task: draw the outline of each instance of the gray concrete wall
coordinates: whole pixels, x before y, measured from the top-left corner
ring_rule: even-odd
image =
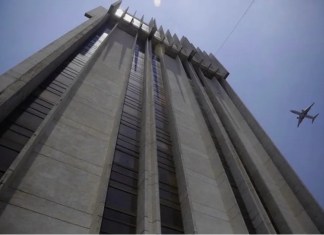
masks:
[[[185,231],[187,233],[245,233],[247,232],[244,222],[240,213],[215,147],[191,88],[189,84],[184,70],[179,59],[174,59],[166,55],[161,58],[162,68],[162,74],[167,84],[170,107],[169,113],[170,117],[174,148],[175,148],[175,161],[180,199]]]
[[[134,38],[126,33],[116,29],[111,34],[106,45],[82,81],[78,84],[78,88],[64,108],[58,119],[52,121],[43,137],[30,155],[25,165],[15,177],[10,185],[1,196],[0,232],[9,233],[79,233],[98,232],[100,225],[102,212],[119,121],[122,103],[131,64]]]
[[[280,232],[285,233],[303,233],[307,232],[312,233],[317,233],[318,231],[316,227],[299,202],[287,183],[284,179],[263,147],[231,100],[217,80],[215,78],[211,80],[201,77],[206,83],[206,90],[226,129],[240,156],[242,161],[246,168],[265,204],[270,212],[271,216]]]

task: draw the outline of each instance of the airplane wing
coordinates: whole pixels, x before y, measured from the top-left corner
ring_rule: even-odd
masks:
[[[304,110],[306,113],[307,115],[308,112],[314,104],[314,101],[311,105]]]
[[[289,110],[293,113],[299,115],[302,113],[295,110]]]

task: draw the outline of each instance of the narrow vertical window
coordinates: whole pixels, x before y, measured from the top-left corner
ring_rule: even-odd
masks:
[[[155,116],[156,126],[157,154],[158,161],[159,181],[160,210],[161,216],[161,233],[184,233],[183,228],[181,210],[179,200],[177,183],[172,151],[172,144],[170,136],[168,118],[167,119],[166,100],[166,96],[163,82],[161,76],[161,72],[159,59],[154,54],[152,60],[153,75],[154,97]]]
[[[143,46],[137,44],[135,48],[130,75],[128,82],[119,128],[110,177],[101,227],[100,233],[136,233],[137,191],[139,155],[142,107],[144,58]]]

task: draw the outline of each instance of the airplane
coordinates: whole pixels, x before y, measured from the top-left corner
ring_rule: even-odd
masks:
[[[301,112],[294,110],[289,110],[293,113],[299,115],[297,116],[298,122],[297,127],[299,127],[299,126],[305,117],[311,119],[312,119],[312,124],[316,118],[319,114],[319,113],[314,116],[308,115],[308,113],[311,108],[314,104],[314,101],[310,106],[305,109],[302,109]]]

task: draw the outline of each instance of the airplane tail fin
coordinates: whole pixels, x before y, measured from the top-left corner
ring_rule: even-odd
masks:
[[[315,115],[312,119],[312,124],[314,122],[316,118],[319,114],[319,113]]]

